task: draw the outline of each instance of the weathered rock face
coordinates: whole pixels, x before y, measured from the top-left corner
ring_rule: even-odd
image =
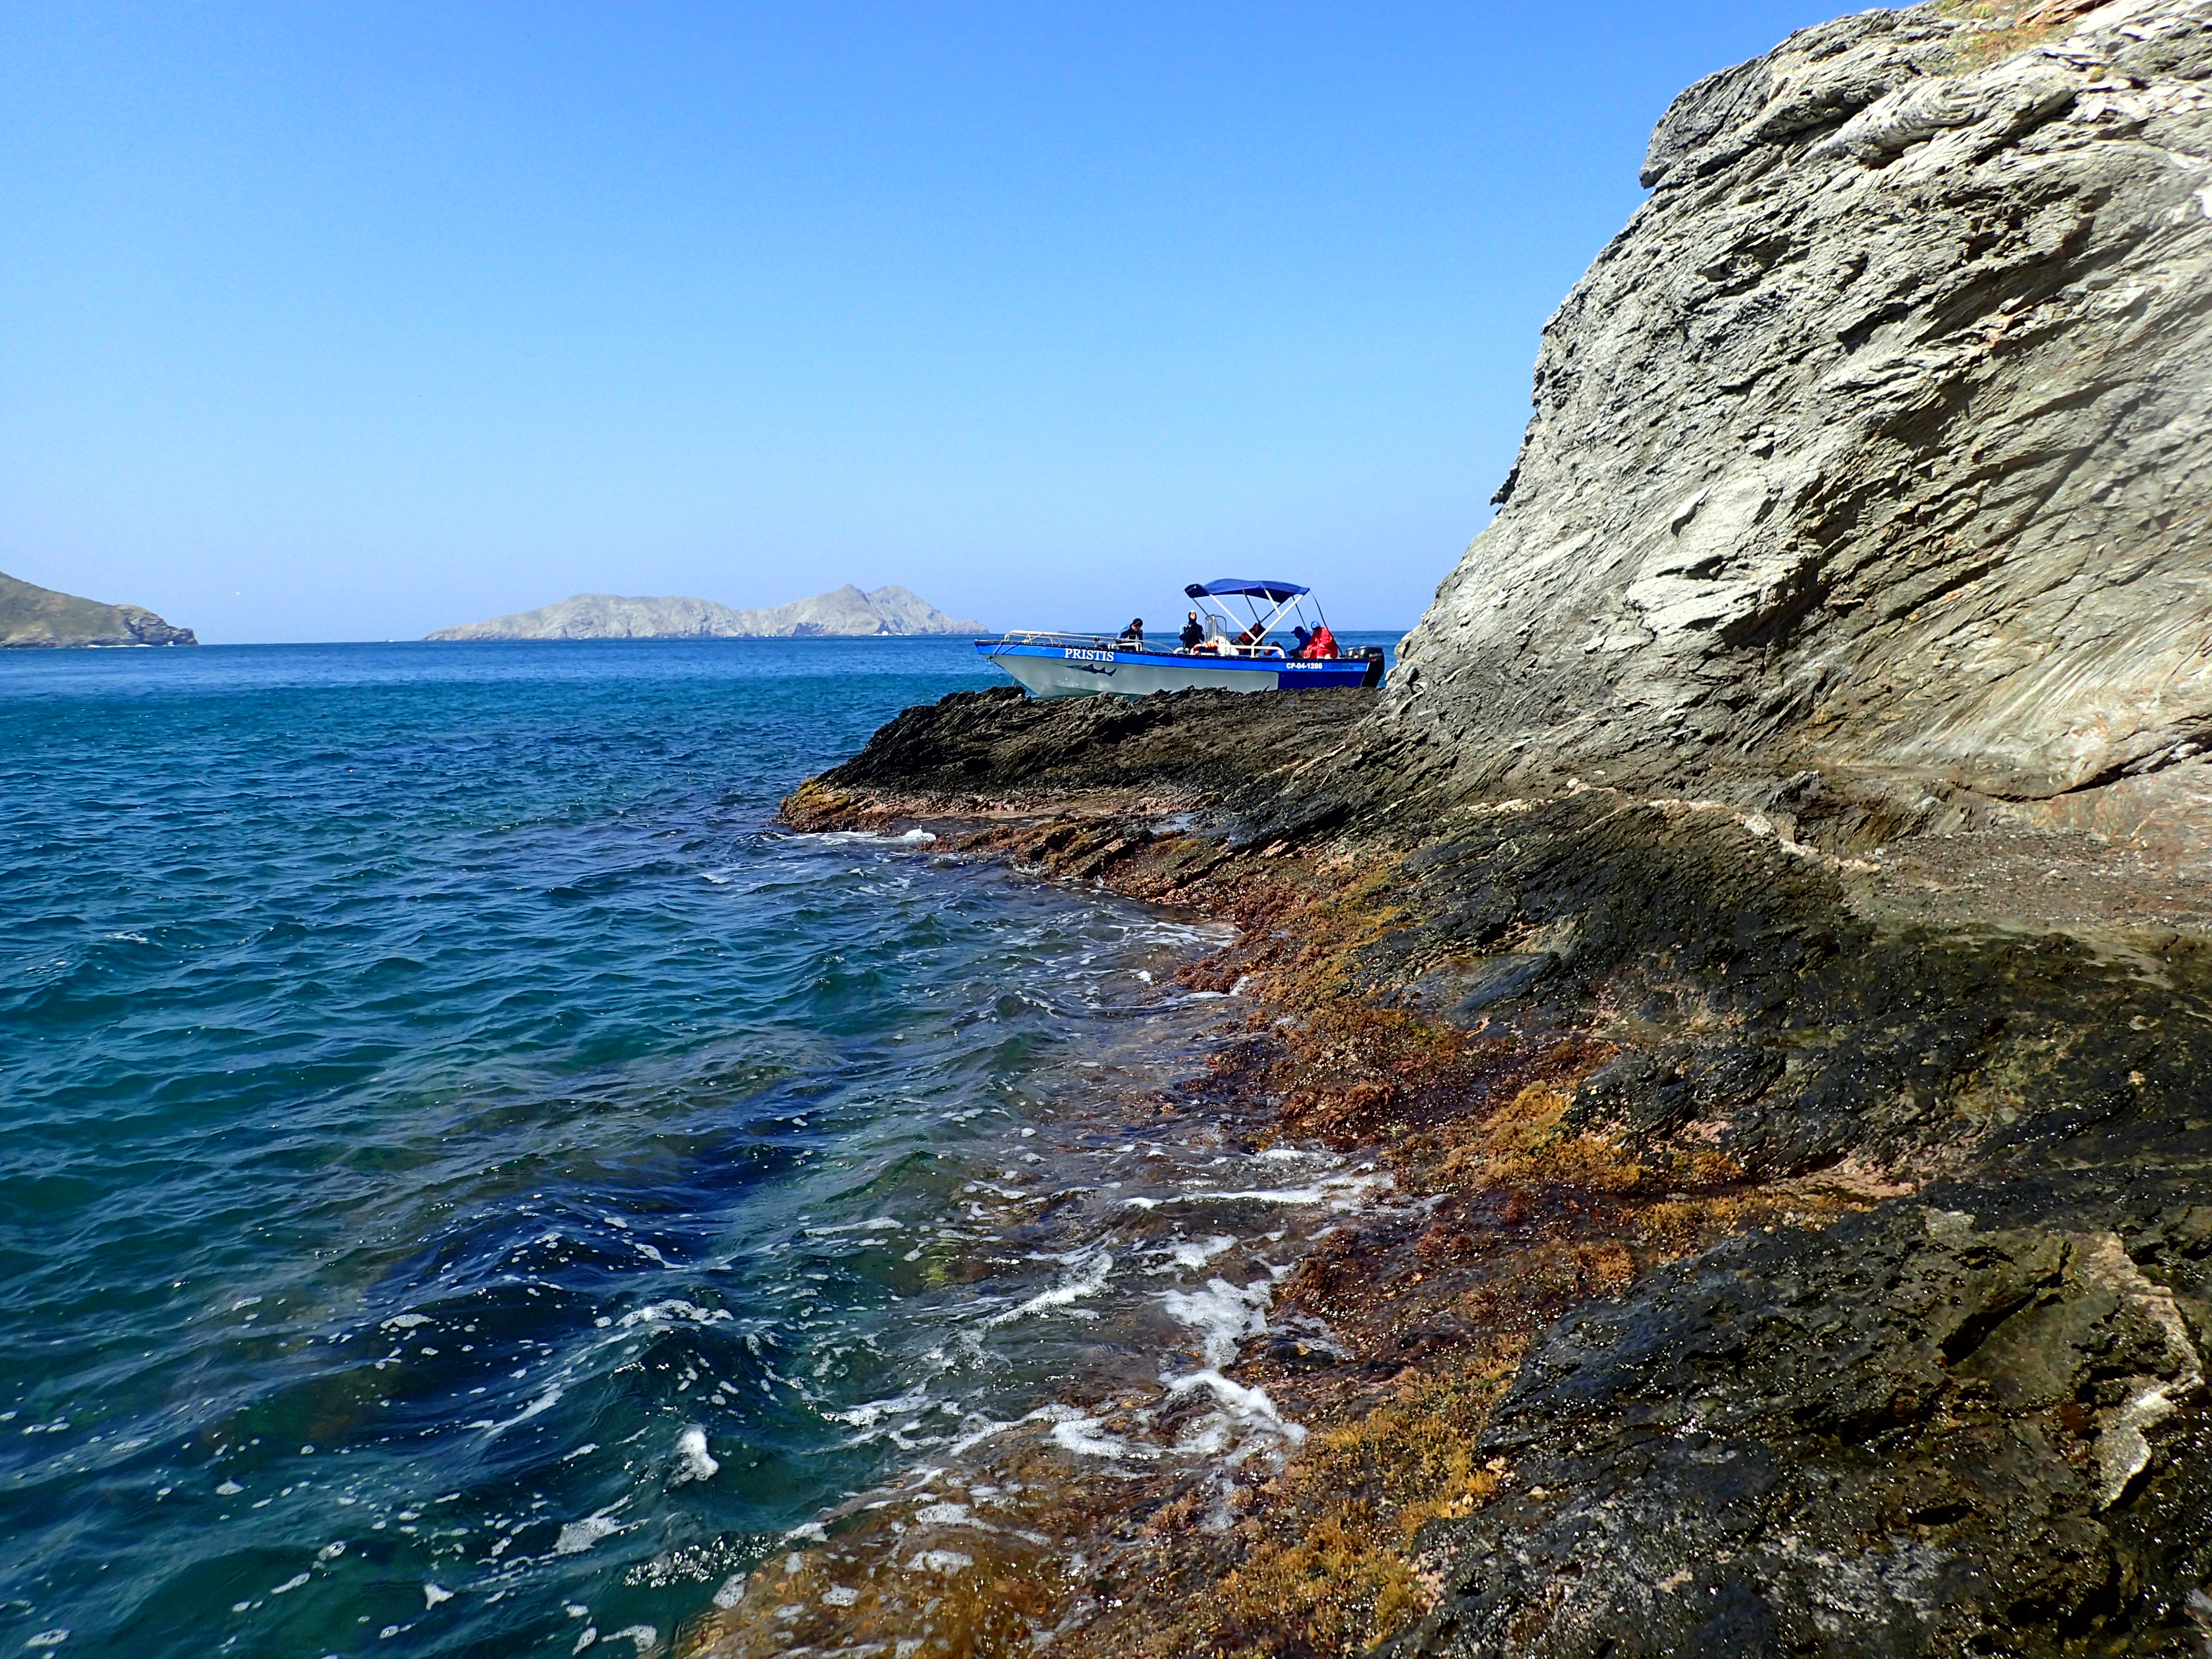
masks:
[[[112,605],[45,588],[0,574],[0,647],[34,647],[197,645],[192,629],[173,627],[149,610],[134,605]]]
[[[1562,1323],[1534,1355],[1482,1439],[1481,1452],[1519,1462],[1520,1490],[1451,1531],[1462,1547],[1451,1595],[1401,1650],[1471,1655],[1633,1656],[2148,1653],[2187,1651],[2211,1609],[2191,1603],[2212,1533],[2198,1469],[2152,1455],[2147,1438],[2204,1379],[2202,1358],[2179,1304],[2203,1319],[2212,1211],[2185,1207],[2116,1233],[2048,1227],[1977,1231],[1972,1215],[1917,1205],[1896,1206],[1832,1228],[1811,1251],[1798,1239],[1741,1238]],[[2148,1259],[2166,1283],[2148,1278],[2133,1257]]]
[[[1548,325],[1536,372],[1534,416],[1498,518],[1474,543],[1407,646],[1386,708],[1401,750],[1460,791],[1546,788],[1570,778],[1752,800],[1817,768],[1827,792],[1889,802],[1891,824],[2011,817],[2045,824],[2158,833],[2186,849],[2212,831],[2212,3],[2129,0],[2093,9],[2061,1],[2028,20],[2066,18],[2034,41],[1929,7],[1867,13],[1801,33],[1767,57],[1710,77],[1680,97],[1653,137],[1644,177],[1656,190]]]
[[[427,636],[431,641],[634,639],[659,638],[866,636],[893,635],[971,635],[983,631],[980,623],[954,619],[902,586],[889,586],[866,593],[849,584],[830,592],[766,610],[738,610],[710,601],[684,597],[635,598],[607,594],[581,594],[534,611],[435,631]]]

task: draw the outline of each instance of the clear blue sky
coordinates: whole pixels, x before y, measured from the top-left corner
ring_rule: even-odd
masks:
[[[1410,625],[1488,509],[1525,419],[1541,322],[1642,197],[1634,175],[1650,125],[1680,87],[1832,13],[1832,0],[1699,0],[1644,5],[1072,3],[0,3],[0,570],[72,592],[148,605],[215,641],[400,637],[593,589],[771,605],[837,585],[896,582],[993,625],[1054,626],[1175,615],[1182,583],[1235,572],[1312,581],[1344,627]]]

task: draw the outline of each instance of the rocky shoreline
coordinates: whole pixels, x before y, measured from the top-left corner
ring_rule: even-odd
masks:
[[[1224,1369],[1305,1430],[1298,1455],[1245,1471],[1224,1504],[1179,1468],[1106,1483],[1040,1435],[1014,1453],[1028,1504],[876,1540],[860,1513],[790,1574],[774,1563],[696,1652],[800,1651],[787,1608],[836,1576],[887,1592],[823,1616],[819,1651],[907,1640],[910,1654],[1024,1651],[1039,1632],[1070,1653],[1497,1654],[2176,1653],[2204,1635],[2212,1540],[2201,1334],[2212,1298],[2203,1066],[2212,1054],[2204,920],[2163,874],[2077,834],[1999,832],[2001,859],[1940,836],[1821,851],[1741,808],[1601,789],[1480,804],[1394,794],[1401,775],[1367,763],[1374,694],[1249,699],[1218,693],[1036,705],[1010,691],[960,694],[905,715],[785,805],[799,829],[931,829],[944,848],[1235,921],[1240,941],[1185,970],[1199,986],[1240,985],[1255,1012],[1175,1110],[1218,1113],[1251,1147],[1297,1137],[1369,1156],[1394,1181],[1396,1202],[1342,1218],[1278,1291],[1273,1321],[1328,1333],[1326,1345],[1262,1337]],[[888,1594],[903,1558],[955,1547],[970,1566],[933,1598]]]
[[[1239,940],[1184,970],[1194,987],[1242,990],[1251,1011],[1160,1115],[1209,1115],[1248,1150],[1316,1142],[1370,1164],[1391,1196],[1323,1229],[1221,1374],[1300,1431],[1227,1482],[1155,1459],[1103,1480],[1043,1434],[954,1502],[863,1504],[817,1549],[769,1565],[693,1644],[702,1653],[1248,1655],[1627,1659],[1674,1655],[2116,1656],[2212,1652],[2212,1426],[2203,1356],[2212,1309],[2212,624],[2203,538],[2212,471],[2212,0],[2052,0],[2031,7],[1948,1],[1826,23],[1686,90],[1658,125],[1642,175],[1653,191],[1547,328],[1528,434],[1493,521],[1443,583],[1383,691],[1030,703],[1009,689],[909,710],[784,805],[799,829],[928,828],[940,849],[1233,921]],[[1160,1406],[1101,1399],[1101,1429],[1138,1433]]]

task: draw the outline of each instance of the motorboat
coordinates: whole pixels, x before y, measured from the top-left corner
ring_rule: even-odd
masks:
[[[1184,589],[1200,614],[1200,638],[1187,645],[1173,634],[1156,643],[1133,627],[1119,636],[1018,630],[975,641],[977,651],[1041,700],[1110,693],[1128,697],[1189,689],[1216,689],[1245,692],[1376,686],[1382,680],[1385,655],[1378,647],[1338,648],[1318,605],[1304,586],[1271,579],[1224,578]],[[1232,601],[1245,609],[1243,619],[1229,608]]]

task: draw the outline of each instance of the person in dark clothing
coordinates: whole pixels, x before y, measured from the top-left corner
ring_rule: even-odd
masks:
[[[1296,643],[1296,647],[1290,654],[1295,657],[1304,657],[1311,639],[1310,632],[1302,625],[1293,627],[1292,632]]]
[[[1120,636],[1118,643],[1141,649],[1144,643],[1144,623],[1141,617],[1133,619]]]
[[[1206,638],[1205,630],[1200,620],[1198,612],[1194,610],[1188,613],[1188,619],[1180,634],[1181,645],[1186,649],[1194,649]]]

